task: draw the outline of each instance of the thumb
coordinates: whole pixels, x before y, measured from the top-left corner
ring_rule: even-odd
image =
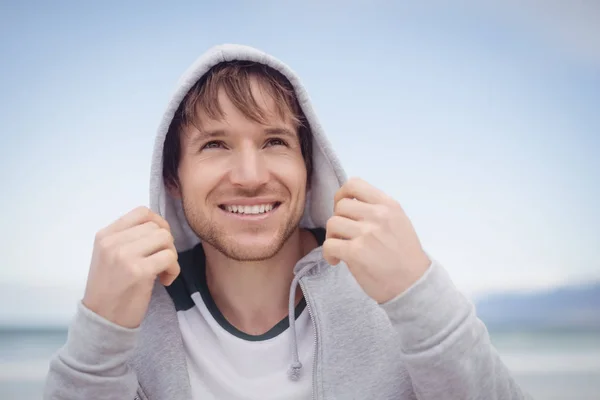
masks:
[[[346,247],[349,243],[345,240],[336,238],[327,238],[323,244],[323,256],[326,261],[331,265],[337,265],[341,261],[345,259],[344,255]]]

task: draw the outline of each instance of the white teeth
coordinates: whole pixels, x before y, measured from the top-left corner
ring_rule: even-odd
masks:
[[[261,214],[273,210],[275,204],[262,204],[260,205],[247,206],[237,205],[228,205],[225,207],[227,211],[234,213],[247,214]]]

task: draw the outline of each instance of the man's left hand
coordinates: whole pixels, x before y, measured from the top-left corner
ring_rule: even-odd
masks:
[[[336,265],[341,261],[345,262],[358,283],[368,295],[380,304],[387,302],[402,293],[412,285],[424,274],[431,262],[423,249],[411,222],[398,202],[363,180],[356,178],[348,180],[337,192],[334,201],[334,214],[328,221],[326,228],[326,239],[323,245],[324,258],[332,265]]]

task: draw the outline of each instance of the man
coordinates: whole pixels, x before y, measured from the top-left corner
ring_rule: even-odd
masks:
[[[250,47],[228,45],[216,47],[200,58],[184,76],[165,113],[157,134],[151,172],[151,211],[140,206],[97,233],[85,294],[70,329],[67,343],[51,361],[45,392],[45,399],[410,399],[520,399],[524,396],[497,355],[482,322],[477,319],[472,305],[456,290],[443,267],[427,255],[399,203],[361,179],[347,179],[318,122],[306,92],[293,72],[278,60]]]

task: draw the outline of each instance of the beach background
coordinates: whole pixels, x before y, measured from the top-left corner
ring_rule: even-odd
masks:
[[[149,1],[25,1],[0,3],[0,181],[4,183],[0,206],[0,400],[39,400],[49,357],[65,342],[67,326],[83,293],[95,232],[132,208],[148,204],[149,164],[155,130],[176,80],[198,55],[217,43],[243,43],[268,51],[286,62],[300,75],[312,98],[317,113],[349,176],[360,176],[398,199],[411,219],[426,249],[447,268],[458,288],[474,302],[501,357],[523,387],[537,399],[600,399],[600,107],[600,3],[596,1],[424,1],[416,3],[384,1],[181,1],[170,5]]]
[[[569,399],[586,400],[600,400],[600,335],[596,332],[514,332],[492,332],[491,337],[503,360],[513,372],[516,380],[534,399],[547,400]],[[41,398],[48,359],[66,340],[66,331],[59,329],[0,330],[0,398],[4,400],[33,400]]]

